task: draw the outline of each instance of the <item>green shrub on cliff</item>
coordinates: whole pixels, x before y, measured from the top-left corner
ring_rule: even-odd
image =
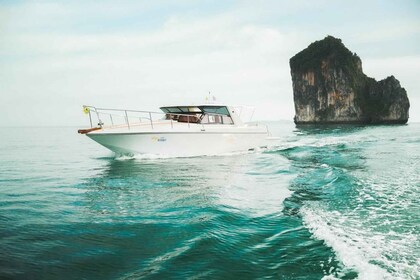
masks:
[[[358,67],[358,63],[360,62],[360,58],[345,47],[341,40],[332,36],[328,36],[322,40],[316,41],[310,44],[307,48],[293,56],[290,60],[290,64],[292,71],[305,72],[309,70],[315,71],[321,68],[322,61],[326,61],[334,63],[333,67],[339,66],[346,74],[353,75],[357,73]]]

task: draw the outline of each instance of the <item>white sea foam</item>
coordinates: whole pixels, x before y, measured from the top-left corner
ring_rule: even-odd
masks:
[[[350,145],[358,143],[374,142],[379,140],[375,137],[363,135],[335,135],[319,137],[306,137],[296,136],[289,137],[279,138],[279,140],[271,141],[270,145],[267,150],[270,151],[284,150],[299,147],[317,147],[315,148],[341,145]]]
[[[335,251],[338,257],[346,267],[357,271],[360,279],[417,279],[420,275],[413,264],[409,264],[404,255],[399,255],[403,252],[407,252],[410,245],[416,242],[416,235],[398,234],[394,232],[383,233],[375,232],[360,223],[359,217],[348,215],[344,215],[337,211],[328,211],[325,206],[318,202],[311,202],[301,208],[301,212],[304,223],[309,229],[315,238],[322,240]]]
[[[166,159],[179,157],[181,156],[158,155],[160,154],[135,154],[131,155],[115,155],[115,159],[118,160],[124,161],[125,160],[147,160]]]
[[[370,263],[370,255],[377,255],[377,253],[372,251],[366,252],[366,248],[361,248],[361,246],[365,246],[367,244],[359,244],[359,240],[355,240],[351,233],[346,231],[346,229],[339,226],[332,225],[331,216],[336,216],[338,213],[328,213],[321,210],[319,205],[312,205],[312,207],[302,207],[301,212],[305,224],[317,239],[324,240],[327,245],[333,248],[339,258],[346,267],[352,268],[358,271],[360,279],[384,279],[387,273],[384,269]]]
[[[251,150],[232,152],[217,154],[190,155],[186,154],[185,155],[181,154],[175,155],[153,154],[130,154],[132,155],[125,154],[121,155],[119,154],[115,154],[115,159],[123,161],[124,160],[151,160],[164,159],[183,158],[206,157],[220,157],[229,156],[244,155],[249,154],[260,153],[266,150],[265,148],[256,148],[252,150]]]
[[[396,138],[392,134],[396,128],[404,132],[403,127],[394,128],[388,127],[374,127],[366,131],[347,134],[327,135],[311,135],[302,139],[295,137],[296,142],[290,141],[290,145],[310,147],[316,147],[331,146],[343,144],[357,150],[340,152],[337,158],[324,160],[318,167],[322,168],[335,165],[340,162],[339,168],[345,174],[341,181],[332,185],[345,196],[331,196],[332,200],[306,202],[300,210],[305,226],[310,230],[315,238],[322,240],[335,251],[337,256],[344,264],[345,268],[357,271],[360,279],[420,279],[419,243],[418,224],[420,209],[418,197],[418,184],[420,180],[418,146],[408,144],[406,139],[410,139],[411,132]],[[346,168],[354,165],[352,155],[363,158],[357,168]],[[323,279],[333,279],[341,275],[329,275]],[[347,177],[351,179],[347,184],[355,184],[350,186],[343,183]]]

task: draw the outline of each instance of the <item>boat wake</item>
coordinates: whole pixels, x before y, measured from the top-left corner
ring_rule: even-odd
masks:
[[[287,215],[296,215],[301,218],[303,226],[311,233],[314,240],[320,240],[333,250],[339,263],[330,265],[326,271],[324,279],[420,279],[416,249],[420,244],[415,230],[419,226],[409,220],[416,221],[416,204],[413,191],[418,181],[415,168],[418,159],[405,155],[404,171],[391,163],[397,158],[397,154],[407,152],[398,149],[398,144],[394,138],[383,140],[384,136],[371,135],[363,133],[332,134],[323,135],[305,135],[301,137],[297,134],[287,137],[272,139],[267,148],[250,151],[193,157],[212,165],[222,157],[226,160],[236,160],[235,164],[241,166],[242,159],[249,155],[255,165],[251,170],[230,171],[234,184],[225,186],[220,196],[220,204],[257,218],[279,212],[279,203],[284,204],[283,212]],[[176,157],[140,154],[129,156],[117,156],[116,160],[161,160],[184,157]],[[280,185],[289,185],[289,191],[280,192],[275,182],[285,177],[289,177]],[[396,145],[378,153],[377,145]],[[273,186],[263,192],[256,190],[259,186]],[[242,181],[235,177],[236,173],[248,175]],[[404,228],[398,224],[411,225]],[[273,196],[273,201],[266,198]],[[410,214],[406,217],[405,210]],[[250,187],[244,189],[245,184]],[[272,193],[267,196],[267,191]]]
[[[385,233],[381,233],[366,227],[361,227],[359,218],[345,215],[337,211],[329,211],[319,202],[311,202],[301,208],[300,212],[303,218],[304,223],[311,232],[315,238],[322,240],[335,251],[339,259],[343,262],[345,269],[336,276],[342,277],[351,270],[357,271],[359,279],[407,279],[407,275],[412,279],[418,279],[419,273],[416,269],[414,260],[409,261],[410,256],[406,256],[401,252],[409,252],[411,246],[417,242],[417,238],[414,233],[408,234],[403,234],[390,231]]]
[[[292,212],[301,216],[304,226],[312,233],[313,238],[324,241],[327,246],[331,247],[344,267],[330,274],[323,279],[420,279],[418,256],[419,241],[418,236],[418,202],[414,193],[420,177],[416,169],[420,160],[406,146],[395,139],[376,135],[345,134],[338,137],[330,134],[320,138],[315,136],[292,142],[286,143],[268,152],[282,154],[289,159],[298,176],[290,185],[294,192],[291,200],[295,208]]]
[[[268,148],[255,148],[255,149],[244,151],[231,152],[225,153],[215,154],[193,155],[173,155],[151,154],[115,154],[114,159],[122,161],[127,160],[162,160],[166,159],[187,158],[195,158],[218,157],[225,157],[243,155],[256,154],[264,152],[268,150]]]

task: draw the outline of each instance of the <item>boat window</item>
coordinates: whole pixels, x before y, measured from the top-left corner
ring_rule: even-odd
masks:
[[[170,120],[168,119],[176,120],[179,122],[186,122],[208,124],[220,124],[233,125],[234,123],[226,106],[178,106],[176,107],[161,107],[161,110],[166,113],[165,119]],[[181,116],[185,114],[192,116],[190,117]]]
[[[231,117],[229,116],[221,116],[222,118],[222,123],[225,124],[233,124],[233,121]]]
[[[184,113],[188,113],[192,112],[199,113],[202,111],[197,107],[177,107]]]
[[[189,107],[187,106],[184,106],[180,107],[161,107],[161,110],[166,113],[200,113],[202,112],[200,108],[193,106]]]
[[[227,116],[213,115],[206,114],[202,116],[200,124],[221,124],[232,125],[233,123],[233,121],[230,116]]]
[[[224,106],[211,106],[207,107],[200,107],[201,110],[205,113],[220,114],[225,115],[229,115],[229,113],[228,109]]]
[[[200,121],[200,119],[198,115],[178,115],[176,120],[179,122],[195,123],[199,123]]]
[[[160,109],[166,113],[182,113],[182,112],[179,108],[175,107],[164,107]]]

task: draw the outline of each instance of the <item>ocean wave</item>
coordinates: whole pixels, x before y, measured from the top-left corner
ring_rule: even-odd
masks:
[[[358,274],[358,279],[396,279],[400,280],[411,279],[418,279],[420,275],[415,265],[409,263],[401,253],[408,251],[406,247],[417,240],[414,234],[410,236],[393,233],[380,233],[364,226],[359,223],[359,218],[352,218],[337,211],[328,211],[324,205],[320,202],[310,202],[300,209],[304,224],[308,228],[315,238],[322,240],[335,251],[338,257],[343,263],[347,270],[356,270]],[[344,270],[341,274],[335,275],[339,278],[343,276]]]
[[[379,140],[371,137],[361,136],[363,137],[356,137],[347,136],[349,137],[335,136],[330,136],[319,139],[315,138],[300,138],[286,139],[286,141],[281,141],[268,147],[265,153],[275,153],[280,151],[291,150],[298,148],[318,148],[322,147],[345,146],[350,146],[355,144],[364,143],[373,143]]]
[[[288,212],[301,216],[304,224],[316,239],[324,241],[326,245],[332,248],[343,264],[343,268],[331,273],[323,279],[347,278],[350,273],[361,279],[420,279],[418,256],[420,245],[418,237],[419,206],[416,191],[419,180],[418,166],[419,160],[417,146],[407,145],[407,138],[391,135],[388,127],[374,127],[363,134],[341,135],[324,135],[320,138],[309,134],[302,140],[295,136],[296,142],[291,141],[269,152],[282,155],[290,161],[298,177],[292,181],[291,188],[295,192],[285,202]]]
[[[391,276],[386,270],[370,263],[371,259],[368,255],[378,255],[378,252],[370,251],[365,247],[368,244],[359,244],[359,240],[355,240],[356,237],[349,232],[346,232],[345,228],[340,227],[337,225],[332,225],[328,219],[328,215],[338,215],[335,212],[330,214],[321,210],[320,208],[320,204],[315,204],[313,203],[311,208],[310,206],[302,207],[300,211],[302,215],[304,223],[314,236],[316,239],[324,240],[327,245],[333,248],[339,258],[348,269],[355,269],[358,273],[359,279],[384,279],[386,275],[389,280]],[[335,275],[339,277],[342,275]]]

